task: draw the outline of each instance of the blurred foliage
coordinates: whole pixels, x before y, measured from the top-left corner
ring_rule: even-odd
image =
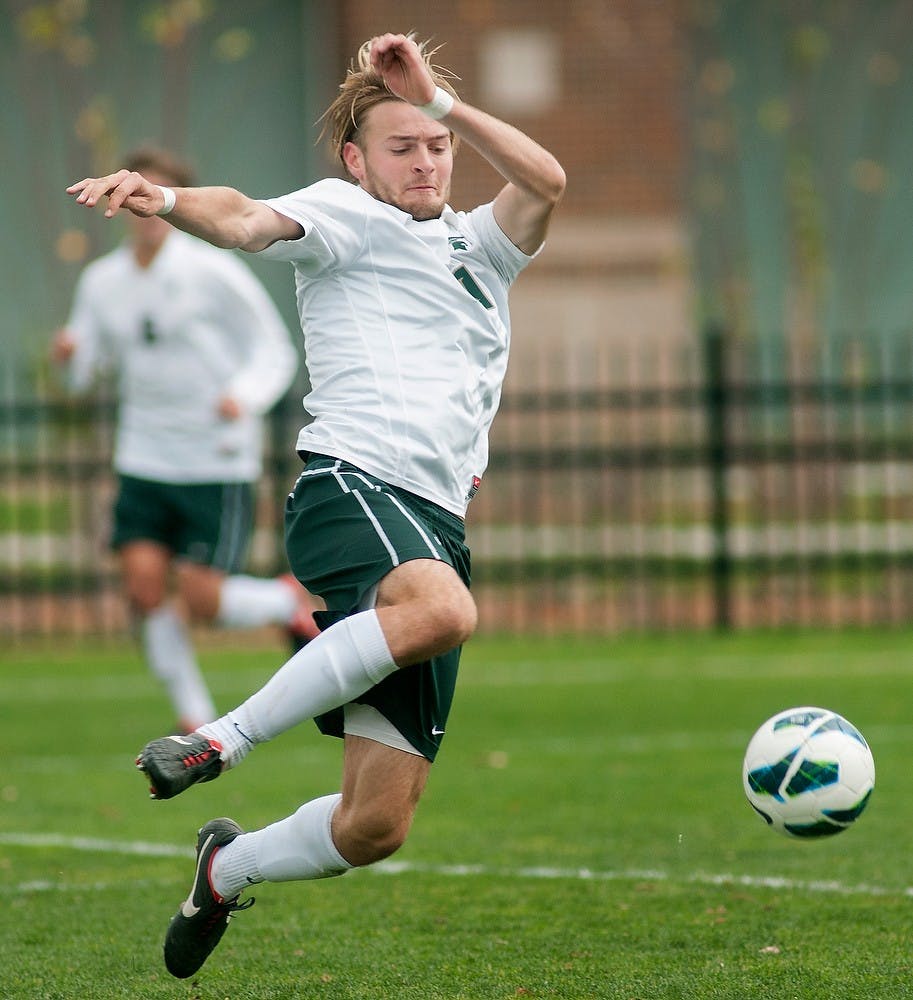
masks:
[[[317,163],[313,126],[335,81],[320,79],[309,52],[320,26],[321,12],[313,5],[274,0],[57,0],[41,3],[7,0],[4,13],[7,29],[0,33],[0,83],[5,93],[18,96],[0,106],[0,142],[4,151],[4,184],[0,192],[0,224],[8,236],[0,250],[0,318],[4,331],[0,353],[0,397],[31,396],[52,331],[65,321],[75,281],[83,265],[122,239],[121,225],[79,208],[63,192],[72,181],[118,168],[120,155],[134,145],[151,141],[168,147],[193,162],[201,183],[227,183],[260,197],[300,188],[326,169]],[[253,263],[293,330],[297,325],[288,269]]]
[[[741,3],[736,0],[699,0],[690,8],[692,151],[690,193],[699,301],[703,318],[722,322],[742,347],[743,361],[771,377],[798,371],[836,376],[861,363],[889,374],[913,324],[913,256],[907,250],[908,234],[913,228],[913,188],[906,176],[913,148],[913,118],[909,113],[913,84],[908,56],[913,34],[908,2],[889,0],[860,4],[851,0]]]

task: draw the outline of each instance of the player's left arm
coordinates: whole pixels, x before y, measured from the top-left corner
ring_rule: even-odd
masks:
[[[439,120],[474,148],[500,173],[507,183],[495,199],[494,214],[501,229],[518,248],[528,254],[535,252],[543,242],[551,215],[564,193],[566,182],[565,172],[554,156],[520,130],[466,103],[455,101],[450,111]],[[372,39],[371,56],[373,66],[393,93],[410,103],[421,106],[434,98],[435,84],[415,42],[407,36],[388,34]]]
[[[528,254],[534,253],[544,240],[551,216],[563,196],[566,182],[564,170],[553,155],[520,130],[468,104],[455,102],[452,110],[441,121],[477,151],[508,181],[494,200],[494,216],[501,229],[518,248]]]

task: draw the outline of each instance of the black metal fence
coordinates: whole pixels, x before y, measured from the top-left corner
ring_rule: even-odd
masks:
[[[507,391],[493,433],[490,468],[468,515],[474,586],[483,628],[534,631],[604,631],[898,624],[913,620],[913,376],[760,382],[728,375],[720,332],[708,332],[701,378],[675,385]],[[41,401],[4,404],[0,469],[0,634],[14,638],[36,634],[117,634],[126,627],[115,563],[105,543],[113,485],[109,465],[114,408],[105,400],[87,404]],[[286,568],[281,535],[281,504],[299,466],[293,447],[301,409],[291,401],[274,414],[250,569],[269,574]]]
[[[485,623],[501,627],[593,630],[900,625],[913,619],[913,370],[903,344],[892,367],[854,365],[844,377],[760,380],[742,354],[728,353],[723,329],[705,330],[701,363],[680,366],[696,374],[677,383],[553,391],[546,386],[506,396],[496,426],[489,480],[494,496],[481,492],[471,511],[475,589]]]

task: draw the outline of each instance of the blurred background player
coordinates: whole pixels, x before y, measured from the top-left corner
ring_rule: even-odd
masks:
[[[162,218],[127,215],[128,238],[121,246],[88,265],[79,278],[69,320],[52,342],[51,357],[63,369],[70,391],[86,391],[100,374],[115,375],[119,410],[113,463],[119,479],[111,544],[119,553],[125,593],[149,668],[165,684],[182,731],[189,732],[218,715],[196,660],[188,626],[190,621],[242,628],[277,624],[287,629],[295,648],[317,633],[311,613],[316,603],[291,575],[270,579],[241,575],[253,527],[255,487],[262,465],[262,417],[290,387],[299,362],[287,329],[267,292],[242,261],[172,227]],[[126,157],[129,167],[162,184],[186,185],[194,181],[189,167],[167,151],[145,146]]]

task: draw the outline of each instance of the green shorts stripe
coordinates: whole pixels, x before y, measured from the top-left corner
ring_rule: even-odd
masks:
[[[121,474],[119,478],[118,491],[113,513],[112,547],[118,549],[134,541],[153,541],[165,547],[177,556],[230,573],[236,572],[243,567],[253,529],[254,489],[251,483],[165,483]]]
[[[250,537],[253,518],[252,493],[249,484],[235,483],[222,484],[221,496],[222,500],[217,539],[213,553],[211,565],[228,571],[238,567],[243,563]]]
[[[377,532],[378,537],[390,555],[391,561],[393,567],[400,565],[400,558],[394,544],[385,531],[380,521],[372,510],[369,499],[359,492],[353,494]],[[443,557],[434,546],[421,526],[398,500],[394,495],[390,494],[388,500],[399,508],[404,517],[414,526],[422,539],[427,544],[429,557],[439,560]]]

